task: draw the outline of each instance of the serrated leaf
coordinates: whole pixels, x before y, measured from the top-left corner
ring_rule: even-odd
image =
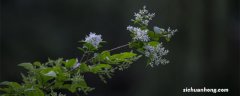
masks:
[[[9,92],[10,92],[9,88],[0,88],[0,91],[8,93]],[[4,95],[3,94],[3,96],[4,96]]]
[[[85,89],[89,88],[87,85],[87,84],[84,79],[85,78],[77,77],[72,77],[78,80],[73,80],[71,84],[65,84],[61,87],[67,89],[71,92],[73,93],[77,91],[79,88],[83,91],[88,91]]]
[[[148,31],[148,35],[150,38],[154,38],[155,34],[153,31]]]
[[[136,54],[131,52],[122,52],[124,53],[116,54],[115,54],[111,56],[111,60],[119,60],[117,61],[122,62],[126,61],[126,59],[132,58],[136,56]]]
[[[65,84],[61,86],[61,87],[69,90],[70,92],[71,88],[70,90],[71,84]]]
[[[134,42],[131,42],[129,46],[132,48],[137,48],[135,49],[141,48],[145,45],[143,44],[145,43],[138,41]]]
[[[33,70],[34,69],[32,64],[30,63],[22,63],[17,66],[20,66],[28,70]]]
[[[42,64],[38,61],[37,61],[32,64],[35,66],[42,66]]]
[[[82,52],[86,52],[85,51],[83,48],[79,47],[76,48]]]
[[[25,92],[24,91],[25,96],[44,96],[44,92],[38,88],[33,88],[33,90],[29,90]]]
[[[4,85],[8,86],[12,88],[20,88],[22,86],[20,84],[16,82],[12,82],[4,81],[5,82],[1,82],[0,85]],[[6,88],[6,90],[7,90],[7,89]]]
[[[89,70],[89,66],[88,68],[87,64],[82,63],[80,66],[80,72],[88,72]]]
[[[47,76],[56,77],[56,73],[53,71],[49,71],[49,72],[43,75]]]
[[[160,43],[159,42],[153,41],[149,42],[148,44],[155,47],[156,46]]]
[[[156,33],[152,31],[148,31],[148,35],[152,40],[156,41],[160,40],[161,34],[156,34]]]
[[[22,78],[24,83],[28,83],[29,81],[27,77],[22,73],[20,73],[20,74]]]
[[[111,65],[107,64],[97,64],[99,65],[91,66],[91,72],[96,73],[97,73],[103,70],[103,69],[107,69],[111,68]]]
[[[73,82],[73,84],[71,84],[70,88],[69,88],[72,93],[76,92],[78,89],[82,90],[86,95],[86,92],[88,92],[90,88],[90,87],[87,86],[87,84],[84,79],[82,79],[76,82]]]
[[[67,60],[65,63],[65,67],[70,68],[71,68],[79,61],[76,59],[69,59],[71,60]]]
[[[136,56],[136,54],[131,52],[122,52],[124,53],[120,53],[119,56],[122,58],[131,58],[135,56]],[[113,56],[114,58],[114,55]]]
[[[51,76],[45,75],[54,69],[50,68],[44,68],[46,69],[41,69],[40,74],[41,72],[40,78],[42,79],[39,79],[44,81],[39,83],[45,83],[49,80],[55,77],[52,77],[55,75]],[[50,75],[51,75],[51,74],[50,73]]]
[[[32,87],[30,88],[28,88],[23,91],[31,91],[36,90]]]
[[[21,85],[19,83],[15,82],[9,82],[9,84],[8,85],[12,87],[17,88],[21,87]]]
[[[91,44],[86,42],[83,44],[83,48],[89,49],[87,50],[90,51],[94,51],[98,49],[96,48],[94,48],[96,47]]]
[[[63,62],[63,58],[58,58],[58,59],[54,61],[56,62],[54,62],[56,66],[61,66]]]
[[[107,58],[108,57],[110,57],[110,52],[108,51],[103,51],[100,56],[101,56],[100,59],[103,60]]]

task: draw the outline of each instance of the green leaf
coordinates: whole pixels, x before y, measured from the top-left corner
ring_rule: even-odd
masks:
[[[26,90],[25,90],[24,94],[26,95],[24,96],[44,96],[44,92],[38,88],[32,88],[34,87],[30,88]]]
[[[88,72],[90,70],[88,66],[87,65],[87,64],[82,63],[80,66],[80,72]]]
[[[12,87],[15,88],[20,88],[21,86],[19,83],[15,82],[8,82],[8,84],[7,85]]]
[[[113,58],[119,58],[123,59],[127,58],[131,58],[135,56],[136,56],[136,54],[131,52],[122,52],[124,53],[117,54],[110,56]]]
[[[85,51],[83,48],[79,47],[76,48],[82,52],[86,52]]]
[[[135,57],[137,54],[130,52],[122,52],[124,53],[116,54],[112,55],[110,59],[113,61],[118,62],[128,62],[129,61],[130,62],[128,59]]]
[[[159,42],[153,41],[149,42],[148,44],[155,47],[156,46],[160,43]]]
[[[49,72],[43,75],[47,76],[56,77],[56,73],[53,71],[49,71]]]
[[[10,89],[8,88],[0,88],[0,91],[7,93],[11,92],[10,91]]]
[[[32,64],[30,63],[22,63],[17,66],[20,66],[28,70],[33,70],[34,68]]]
[[[96,47],[91,44],[86,42],[83,44],[83,48],[89,49],[87,50],[90,51],[94,51],[98,49],[96,48],[94,48]]]
[[[22,78],[24,83],[29,83],[29,80],[28,79],[24,74],[20,73],[20,74]]]
[[[168,43],[170,40],[170,38],[166,37],[165,38],[165,39]]]
[[[101,56],[100,59],[103,60],[109,57],[110,57],[110,52],[108,51],[103,51],[100,56]]]
[[[88,87],[88,86],[84,79],[82,79],[76,82],[73,82],[73,83],[70,88],[71,92],[73,92],[73,93],[77,91],[77,89],[83,90],[82,91],[86,94],[88,93],[86,92],[93,90],[92,88]]]
[[[85,92],[88,91],[89,87],[88,87],[86,82],[85,81],[83,77],[80,77],[76,76],[78,77],[73,77],[72,79],[72,83],[70,84],[65,84],[61,87],[67,89],[71,92],[73,93],[77,91],[77,89],[80,89]]]
[[[110,57],[111,56],[109,51],[104,51],[98,54],[94,57],[93,62],[95,64],[102,61],[107,61]]]
[[[54,61],[56,62],[54,62],[56,66],[61,66],[63,62],[63,58],[58,58],[58,59]]]
[[[35,90],[33,87],[33,86],[30,88],[28,88],[23,91],[31,91]]]
[[[69,61],[68,59],[65,63],[65,65],[67,68],[71,68],[79,61],[77,59],[70,59]]]
[[[72,93],[76,92],[77,88],[82,86],[78,84],[72,84],[69,89],[69,91],[73,92]]]
[[[141,48],[145,45],[143,44],[145,43],[138,41],[134,42],[131,42],[130,44],[130,48],[137,48],[135,49]]]
[[[107,64],[97,64],[99,65],[91,66],[91,71],[96,74],[96,73],[100,72],[104,69],[108,69],[111,68],[111,65]]]
[[[148,31],[148,35],[151,39],[155,41],[159,41],[161,36],[161,34],[156,34],[156,33],[152,31]]]
[[[43,65],[39,62],[37,61],[32,64],[35,66],[39,66],[39,67]]]
[[[62,88],[67,89],[72,92],[74,90],[71,90],[71,84],[65,84],[61,86]]]
[[[40,75],[41,77],[40,77],[41,79],[38,79],[40,80],[43,79],[43,82],[46,83],[49,80],[51,79],[54,78],[54,74],[55,72],[54,73],[50,71],[53,71],[53,69],[52,68],[45,68],[45,69],[41,69],[41,71],[40,71],[41,75]],[[50,74],[49,72],[51,72]],[[49,73],[49,74],[48,73]],[[52,75],[52,76],[51,76]]]

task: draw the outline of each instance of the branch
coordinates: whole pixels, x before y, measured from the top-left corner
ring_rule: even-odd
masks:
[[[119,46],[112,49],[106,51],[110,51],[108,52],[115,50],[128,46],[130,45],[128,44],[124,44],[126,45]]]

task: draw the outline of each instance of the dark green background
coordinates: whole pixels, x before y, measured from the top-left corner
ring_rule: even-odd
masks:
[[[179,29],[172,41],[165,46],[170,50],[168,57],[171,63],[165,66],[160,66],[152,68],[146,67],[146,60],[142,59],[133,64],[130,68],[122,72],[117,72],[113,78],[108,80],[108,84],[102,83],[99,79],[94,76],[90,75],[86,77],[90,86],[96,87],[96,90],[90,93],[89,96],[201,96],[210,96],[214,95],[221,96],[240,96],[239,91],[240,72],[239,59],[240,30],[239,11],[239,0],[1,0],[1,44],[0,81],[10,80],[20,82],[21,78],[19,74],[24,70],[16,65],[23,62],[43,61],[44,63],[48,58],[55,59],[59,57],[68,58],[72,58],[81,56],[76,47],[80,45],[76,41],[84,39],[89,32],[95,32],[103,35],[103,39],[108,42],[104,48],[109,49],[126,43],[131,40],[129,33],[125,28],[130,24],[130,19],[133,18],[133,12],[137,12],[145,4],[150,12],[155,12],[156,16],[150,24],[152,26],[156,25],[165,28],[170,27]],[[186,87],[200,88],[204,87],[211,88],[229,88],[230,93],[219,93],[215,94],[211,93],[183,93],[182,89]],[[125,51],[128,49],[123,49],[119,51]]]

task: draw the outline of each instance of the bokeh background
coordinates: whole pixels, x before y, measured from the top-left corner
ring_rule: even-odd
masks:
[[[199,95],[210,96],[214,95],[221,96],[240,96],[240,63],[239,50],[240,39],[239,0],[1,0],[1,40],[0,77],[0,81],[14,81],[21,82],[21,78],[19,74],[25,71],[16,65],[20,63],[25,62],[41,61],[44,62],[49,58],[56,59],[60,57],[67,58],[72,58],[81,56],[76,47],[80,45],[76,42],[83,39],[90,32],[95,32],[103,35],[103,39],[108,42],[105,48],[108,49],[125,44],[131,40],[129,33],[126,28],[130,24],[130,19],[133,18],[133,13],[138,11],[145,4],[150,12],[155,12],[156,16],[150,24],[152,26],[156,25],[165,28],[171,27],[179,30],[174,37],[171,42],[165,45],[170,51],[168,58],[171,63],[167,65],[151,68],[145,67],[146,60],[142,59],[136,62],[128,70],[116,72],[112,79],[109,79],[107,84],[102,83],[97,77],[91,76],[87,77],[89,85],[97,88],[88,96],[201,96]],[[227,88],[231,91],[228,93],[183,93],[182,90],[187,87],[200,88],[204,87],[211,88]],[[123,49],[119,51],[125,51],[128,49]]]

